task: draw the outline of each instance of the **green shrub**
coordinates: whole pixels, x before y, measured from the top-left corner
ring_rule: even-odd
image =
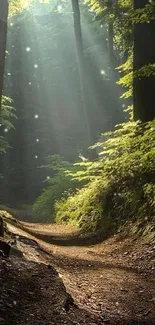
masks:
[[[9,98],[5,96],[2,96],[2,104],[1,111],[0,122],[1,126],[7,128],[8,130],[12,128],[13,128],[12,120],[16,117],[14,113],[15,109],[12,106],[12,100]],[[9,147],[9,145],[3,136],[0,136],[0,154],[3,153],[5,153],[7,148]]]

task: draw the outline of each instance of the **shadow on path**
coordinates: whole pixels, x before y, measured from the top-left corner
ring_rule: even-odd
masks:
[[[25,230],[30,234],[41,240],[42,240],[50,244],[51,244],[59,246],[86,246],[95,245],[100,243],[104,240],[106,239],[105,233],[103,236],[103,233],[99,232],[97,234],[93,235],[92,234],[87,236],[80,233],[72,234],[65,234],[64,236],[60,235],[56,235],[51,233],[50,235],[38,233],[38,232],[33,230],[28,227],[25,227]]]
[[[123,271],[137,274],[141,272],[133,266],[126,266],[119,263],[115,260],[114,262],[105,262],[104,260],[107,256],[107,254],[102,254],[95,253],[95,256],[99,259],[93,259],[93,256],[90,260],[90,255],[92,255],[92,252],[86,251],[85,255],[86,257],[85,259],[77,256],[75,257],[63,254],[53,254],[52,250],[47,249],[38,244],[40,248],[43,252],[48,254],[49,258],[51,257],[53,262],[55,262],[57,266],[61,267],[64,269],[69,270],[69,268],[81,270],[88,269],[92,270],[103,269],[116,269],[121,272]],[[95,245],[97,242],[97,238],[93,237],[89,237],[81,238],[76,235],[70,235],[70,234],[66,237],[60,236],[40,234],[32,230],[28,230],[29,233],[34,235],[37,238],[47,243],[59,246],[69,247],[70,246],[84,246]],[[76,248],[75,253],[76,255]]]

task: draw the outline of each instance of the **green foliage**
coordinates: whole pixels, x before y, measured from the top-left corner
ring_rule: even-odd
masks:
[[[121,97],[122,98],[128,98],[132,96],[133,92],[133,78],[139,78],[139,79],[148,77],[149,78],[151,76],[155,76],[155,63],[143,66],[139,69],[134,72],[133,71],[133,55],[131,54],[126,62],[118,68],[120,73],[124,73],[124,76],[120,78],[120,79],[117,83],[125,88],[129,88],[128,89]]]
[[[146,6],[142,9],[131,10],[130,14],[132,22],[136,24],[143,23],[150,23],[150,21],[155,19],[155,4],[153,1],[152,3],[150,2],[149,4],[145,5]]]
[[[39,2],[39,0],[9,0],[9,17],[13,17],[21,12],[25,9],[29,8],[30,5],[34,2]],[[50,1],[48,0],[43,0],[44,3],[48,3]]]
[[[32,0],[9,0],[9,15],[10,17],[14,16],[26,8],[27,8],[31,1]]]
[[[121,74],[118,84],[125,88],[125,93],[120,97],[125,98],[132,97],[133,91],[133,78],[148,77],[155,74],[155,68],[154,64],[149,64],[136,71],[133,74],[133,26],[136,24],[140,24],[149,23],[155,19],[155,5],[154,1],[147,4],[143,8],[139,9],[133,9],[133,0],[120,0],[116,1],[102,0],[86,0],[90,7],[90,10],[94,11],[96,15],[96,18],[100,20],[104,23],[106,28],[109,21],[113,22],[114,34],[114,50],[118,50],[120,58],[122,58],[125,52],[128,51],[128,56],[127,60],[124,64],[119,67],[119,71]]]
[[[115,230],[127,220],[143,216],[152,216],[155,211],[155,150],[154,146],[155,140],[155,121],[150,122],[143,126],[138,122],[130,122],[116,126],[116,131],[102,135],[106,140],[97,143],[94,147],[100,149],[100,152],[98,161],[90,162],[85,164],[85,172],[81,173],[89,180],[88,184],[76,193],[65,199],[58,201],[55,206],[56,210],[56,222],[72,223],[85,230],[90,231],[99,230],[102,226],[105,235]],[[82,179],[78,171],[71,177]]]
[[[133,55],[131,51],[131,55],[130,53],[129,57],[125,63],[118,67],[119,72],[123,74],[124,76],[120,78],[120,79],[117,83],[123,87],[124,88],[128,88],[128,90],[122,94],[121,98],[128,98],[132,96],[133,90]]]
[[[59,199],[63,196],[64,198],[68,197],[71,192],[76,189],[77,182],[71,180],[71,176],[67,173],[68,169],[70,169],[70,173],[74,169],[75,171],[75,168],[72,164],[68,162],[63,160],[60,156],[56,155],[52,155],[54,156],[49,156],[47,159],[48,165],[40,167],[42,168],[46,168],[50,173],[51,174],[52,172],[52,176],[48,181],[47,179],[48,184],[47,188],[44,189],[42,193],[37,199],[33,207],[34,212],[36,213],[38,217],[44,218],[44,220],[48,220],[53,221],[54,217],[54,207],[55,201]]]
[[[8,129],[8,130],[14,127],[12,121],[15,117],[14,111],[15,111],[11,104],[12,104],[12,100],[9,98],[5,96],[3,96],[2,99],[1,117],[0,124],[1,122],[1,127],[4,127]],[[0,136],[0,154],[3,153],[5,153],[7,148],[9,147],[9,145],[3,136]]]
[[[2,99],[2,104],[1,121],[1,125],[5,127],[9,130],[12,128],[14,128],[12,121],[16,116],[14,112],[15,112],[15,108],[12,105],[12,99],[8,98],[10,97],[3,96]]]

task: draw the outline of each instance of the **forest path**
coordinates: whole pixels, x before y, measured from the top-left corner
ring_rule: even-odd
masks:
[[[155,246],[154,237],[144,239],[135,241],[115,236],[104,242],[93,246],[88,244],[75,233],[73,228],[64,226],[54,225],[32,224],[25,223],[25,226],[29,233],[29,235],[11,225],[10,230],[17,234],[27,236],[36,240],[41,248],[45,250],[47,254],[43,253],[36,255],[32,251],[27,254],[27,245],[25,249],[25,255],[28,259],[33,260],[42,259],[56,268],[62,278],[67,290],[72,296],[78,306],[94,314],[106,324],[146,324],[150,325],[155,323],[155,282],[154,278]],[[24,251],[24,245],[19,241],[19,248]]]

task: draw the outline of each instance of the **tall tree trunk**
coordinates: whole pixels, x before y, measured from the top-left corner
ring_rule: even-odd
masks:
[[[150,77],[138,78],[134,78],[133,83],[133,96],[134,116],[135,121],[139,119],[143,122],[152,121],[155,117],[155,101],[154,97],[155,89],[155,75]],[[133,68],[134,72],[144,66],[150,63],[155,63],[155,19],[149,23],[144,23],[140,24],[140,23],[134,25],[134,62]],[[148,5],[148,0],[133,0],[134,9],[140,9],[144,8],[147,3]]]
[[[0,0],[0,117],[1,115],[1,102],[3,86],[4,71],[5,61],[6,40],[7,34],[7,27],[8,9],[8,0]]]
[[[77,56],[79,71],[80,80],[81,92],[81,99],[83,112],[84,114],[86,131],[87,133],[87,146],[91,145],[93,141],[92,136],[92,132],[90,123],[91,123],[89,116],[89,111],[90,109],[89,104],[90,104],[88,92],[88,88],[87,71],[86,65],[83,48],[83,43],[81,25],[80,9],[79,4],[79,0],[71,0],[73,12],[74,26],[75,40],[76,44]]]
[[[111,78],[115,80],[116,82],[118,79],[118,73],[116,69],[117,65],[117,60],[114,51],[114,30],[113,21],[111,20],[109,20],[108,27],[108,34],[109,52],[109,57],[111,73]],[[113,0],[109,0],[107,3],[108,10],[109,14],[113,14]]]
[[[112,128],[117,124],[124,119],[123,115],[123,111],[121,107],[121,102],[120,97],[122,92],[120,86],[116,85],[119,78],[119,74],[117,69],[116,68],[118,67],[119,63],[114,50],[114,23],[112,19],[109,19],[108,26],[108,39],[109,59],[109,70],[110,84],[111,90],[110,88],[111,95],[114,99],[114,103],[115,109],[113,112],[112,117],[112,124],[111,126]],[[114,1],[112,0],[108,0],[107,5],[108,10],[108,14],[109,16],[114,14]]]

